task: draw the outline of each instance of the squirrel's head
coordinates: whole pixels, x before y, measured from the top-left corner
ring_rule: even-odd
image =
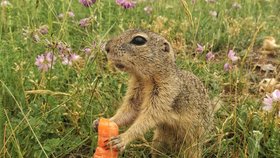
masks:
[[[148,31],[135,29],[133,30],[129,30],[125,32],[119,36],[112,39],[108,41],[105,47],[107,54],[108,60],[112,62],[115,66],[121,70],[138,75],[142,77],[152,77],[153,75],[157,75],[161,73],[166,73],[170,68],[174,68],[175,63],[175,59],[174,54],[172,48],[170,44],[166,39],[159,35],[155,33]]]

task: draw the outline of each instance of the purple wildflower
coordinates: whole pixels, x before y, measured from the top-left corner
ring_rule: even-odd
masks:
[[[39,32],[43,35],[48,34],[48,26],[46,25],[42,25],[44,26],[39,27]]]
[[[271,111],[273,107],[272,105],[273,101],[273,99],[269,96],[267,94],[266,99],[265,97],[263,101],[264,107],[263,105],[262,110],[267,111]]]
[[[240,58],[236,56],[234,51],[233,50],[229,50],[228,54],[228,58],[233,62],[237,61],[237,60]]]
[[[206,60],[209,61],[213,59],[214,59],[215,55],[210,51],[206,54]]]
[[[78,1],[86,7],[89,7],[95,3],[97,1],[95,0],[80,0]]]
[[[52,62],[52,61],[56,60],[56,58],[53,54],[52,52],[49,52],[45,53],[45,58],[48,62]]]
[[[83,50],[86,55],[89,55],[91,52],[92,51],[91,48],[84,48]]]
[[[200,53],[202,53],[204,51],[204,47],[202,45],[198,44],[197,45],[196,51]]]
[[[66,50],[66,45],[62,42],[58,42],[58,45],[57,43],[56,47],[59,51],[60,53],[64,51],[65,48]]]
[[[67,15],[72,18],[76,16],[75,15],[74,12],[70,11],[66,13],[68,14]]]
[[[232,67],[229,63],[225,63],[224,66],[224,71],[228,71],[232,69]]]
[[[44,72],[48,71],[49,69],[50,68],[51,68],[54,63],[54,62],[56,59],[56,58],[53,54],[52,52],[47,52],[43,54],[37,56],[35,63],[35,65],[37,65],[39,70],[43,71]]]
[[[85,19],[81,19],[79,23],[79,26],[84,27],[86,27],[90,25],[91,19],[92,18],[83,18]]]
[[[78,61],[81,57],[78,55],[74,53],[73,53],[69,55],[63,55],[62,59],[62,63],[63,65],[67,65],[71,66],[73,63],[74,62]]]
[[[265,111],[267,111],[271,112],[273,108],[273,102],[277,102],[279,106],[280,104],[279,105],[280,101],[280,90],[277,89],[275,90],[270,94],[272,95],[266,95],[266,99],[265,97],[263,101],[264,106],[261,108]],[[277,110],[278,110],[278,112],[277,116],[280,117],[280,105]]]
[[[63,54],[64,53],[69,53],[73,50],[71,48],[64,43],[62,42],[58,42],[56,46],[57,50],[58,48],[59,53]]]
[[[272,92],[272,97],[273,101],[280,101],[280,90],[276,89],[276,90]]]
[[[62,64],[65,65],[72,65],[72,62],[70,62],[68,55],[64,55],[62,58]]]
[[[134,8],[136,4],[137,3],[131,0],[116,0],[116,3],[121,6],[125,9],[127,9]]]
[[[73,61],[78,61],[81,57],[78,55],[74,53],[70,54],[70,60]]]

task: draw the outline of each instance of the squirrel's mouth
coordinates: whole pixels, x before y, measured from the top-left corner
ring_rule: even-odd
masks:
[[[124,71],[126,67],[123,63],[122,65],[122,61],[118,59],[110,57],[109,55],[108,58],[109,62],[111,62],[114,66],[120,70]]]

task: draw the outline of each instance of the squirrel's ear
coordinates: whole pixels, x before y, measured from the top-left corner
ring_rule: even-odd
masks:
[[[169,43],[165,42],[164,41],[163,47],[164,45],[163,51],[168,53],[169,51],[170,53],[170,47]]]

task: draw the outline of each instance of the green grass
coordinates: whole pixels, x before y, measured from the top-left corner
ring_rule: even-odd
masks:
[[[152,2],[149,1],[138,3],[136,8],[125,10],[116,4],[114,0],[98,1],[90,8],[83,7],[77,0],[37,0],[30,1],[10,0],[12,6],[1,7],[0,40],[0,138],[0,157],[91,157],[96,147],[97,135],[91,130],[91,122],[100,116],[108,118],[113,115],[121,101],[126,89],[127,74],[114,72],[107,64],[106,57],[101,48],[105,41],[129,28],[144,28],[160,33],[172,43],[176,52],[178,66],[183,69],[192,71],[203,80],[212,98],[219,96],[225,102],[215,116],[216,127],[208,142],[205,142],[204,157],[280,157],[280,120],[271,113],[266,113],[261,110],[261,103],[266,94],[258,94],[257,82],[252,82],[253,76],[258,81],[266,77],[253,70],[254,62],[252,57],[261,46],[264,37],[271,36],[280,42],[280,9],[280,0],[265,1],[253,0],[236,1],[241,4],[242,8],[233,10],[231,1],[221,1],[211,4],[201,0],[194,5],[188,0],[184,8],[181,1],[160,0]],[[60,41],[68,44],[72,51],[82,56],[82,61],[71,66],[63,65],[58,58],[53,68],[45,73],[40,72],[34,63],[37,56],[47,51],[53,51],[55,55],[59,54],[54,44]],[[130,147],[126,149],[123,157],[148,157],[152,132],[146,135],[148,142],[134,141]],[[227,61],[227,51],[233,48],[241,58],[234,70],[227,72],[223,71],[223,66]],[[48,25],[49,33],[42,35],[38,34],[40,41],[34,41],[34,36],[41,25]],[[92,17],[90,26],[83,28],[78,25],[80,18]],[[216,55],[216,60],[209,62],[205,62],[205,54],[209,51],[213,51]],[[197,43],[204,45],[206,49],[203,53],[193,56]],[[59,19],[58,14],[73,11],[76,17]],[[83,51],[86,46],[92,48],[91,57],[87,57]],[[151,6],[153,10],[150,16],[143,10],[144,6]],[[213,17],[208,14],[212,10],[217,11],[219,16]],[[273,65],[277,67],[278,73],[271,76],[279,79],[279,65]],[[96,47],[92,46],[93,41],[97,43]],[[280,55],[274,57],[279,61]],[[48,91],[34,91],[30,90],[50,90]]]

